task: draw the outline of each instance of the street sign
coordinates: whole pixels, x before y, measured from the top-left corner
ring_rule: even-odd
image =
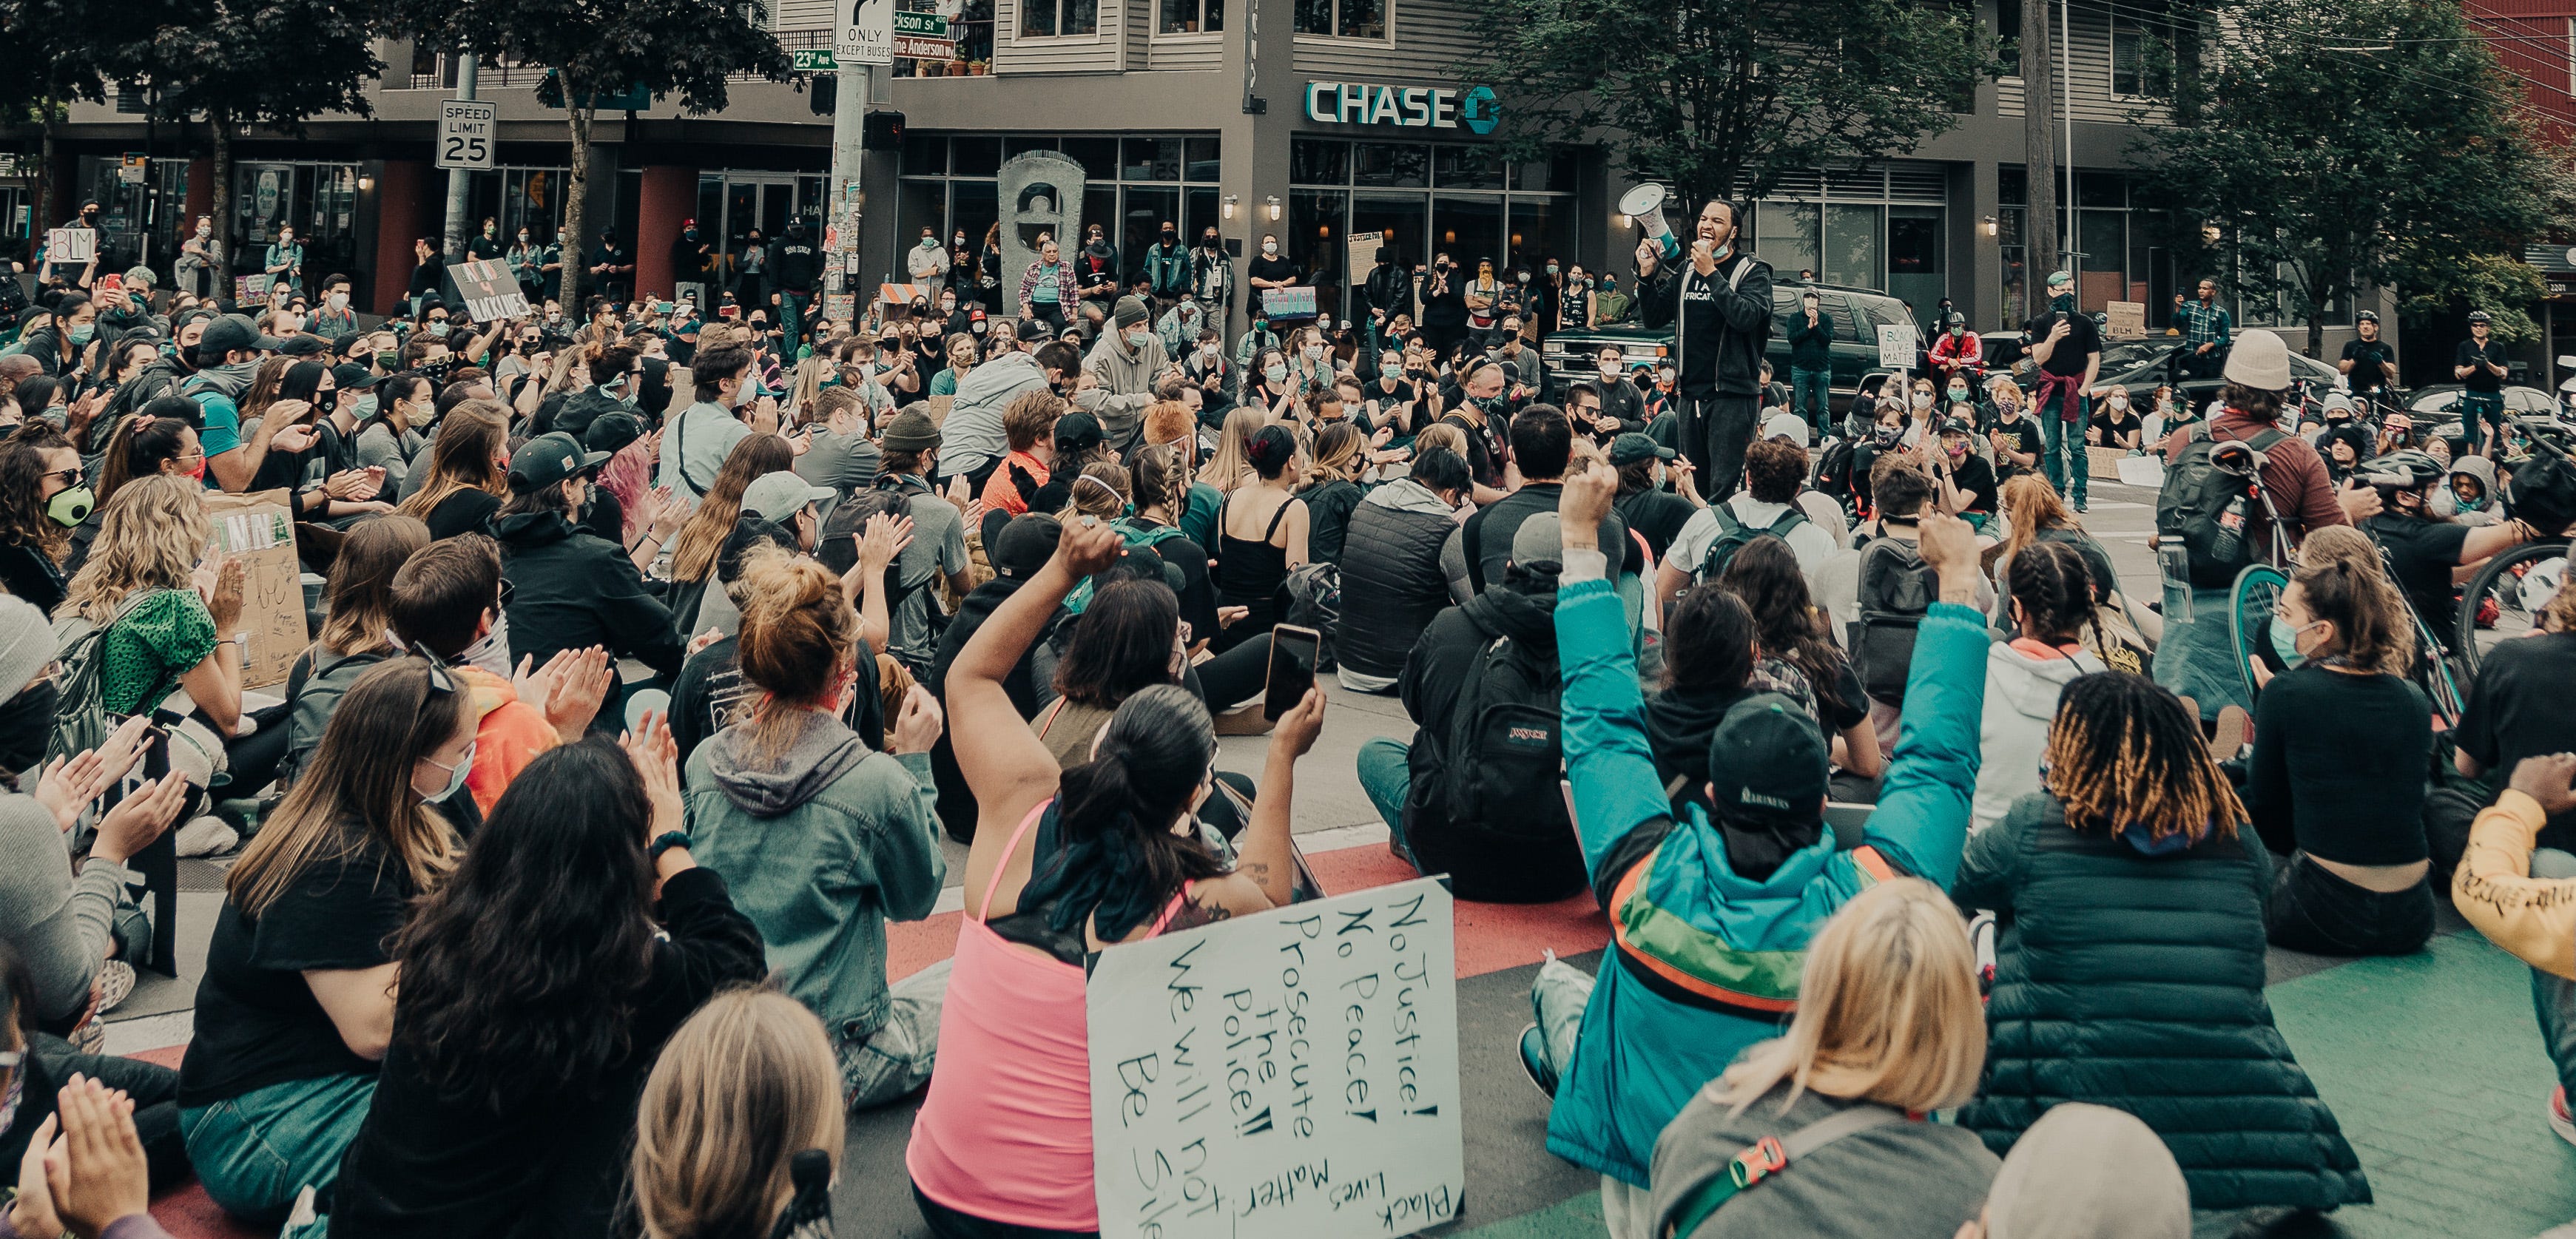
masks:
[[[844,0],[849,6],[838,29],[834,52],[837,61],[855,65],[891,65],[894,56],[893,41],[894,0]]]
[[[956,47],[948,17],[935,13],[897,11],[893,16],[893,55],[900,57],[944,62],[956,58]]]
[[[142,185],[146,178],[148,163],[147,155],[140,153],[125,153],[120,156],[117,178],[121,184]]]
[[[491,170],[496,167],[497,105],[492,103],[448,99],[440,101],[440,119],[436,151],[436,166],[441,169],[462,170]]]
[[[839,65],[831,49],[799,49],[791,51],[791,67],[795,72],[821,72],[836,71]]]

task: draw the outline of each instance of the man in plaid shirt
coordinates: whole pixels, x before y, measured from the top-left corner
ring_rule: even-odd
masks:
[[[2187,364],[2191,376],[2205,378],[2216,374],[2231,344],[2231,318],[2227,310],[2217,305],[2217,286],[2213,279],[2205,278],[2198,283],[2197,299],[2178,308],[2175,324],[2180,331],[2189,357]]]

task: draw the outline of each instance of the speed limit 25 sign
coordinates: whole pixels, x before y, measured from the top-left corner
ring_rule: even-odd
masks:
[[[436,165],[440,169],[491,170],[496,168],[497,106],[492,103],[448,99],[440,102],[440,120],[437,138]]]

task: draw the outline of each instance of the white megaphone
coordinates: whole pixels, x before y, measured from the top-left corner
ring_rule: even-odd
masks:
[[[1682,248],[1660,209],[1669,194],[1662,185],[1649,183],[1637,186],[1626,193],[1619,202],[1619,210],[1639,223],[1648,238],[1655,241],[1662,259],[1669,262],[1681,256]]]

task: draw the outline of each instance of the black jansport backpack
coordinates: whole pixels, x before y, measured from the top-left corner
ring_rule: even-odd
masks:
[[[2258,501],[2259,477],[2222,466],[2212,457],[2224,444],[2212,439],[2207,422],[2195,426],[2183,449],[2166,468],[2156,504],[2156,528],[2160,541],[2179,543],[2187,553],[2189,582],[2196,589],[2222,589],[2231,586],[2243,569],[2265,558],[2266,549],[2251,536],[2253,509]],[[2258,457],[2288,436],[2274,427],[2242,441]]]
[[[1918,629],[1938,591],[1932,568],[1924,562],[1915,543],[1891,537],[1879,537],[1863,548],[1858,583],[1858,620],[1853,626],[1849,643],[1854,667],[1868,696],[1889,703],[1902,702]]]
[[[1472,663],[1442,739],[1444,795],[1437,806],[1450,821],[1487,834],[1548,841],[1573,839],[1573,827],[1559,787],[1563,757],[1561,718],[1562,683],[1556,658],[1540,655],[1508,637],[1494,637]]]

